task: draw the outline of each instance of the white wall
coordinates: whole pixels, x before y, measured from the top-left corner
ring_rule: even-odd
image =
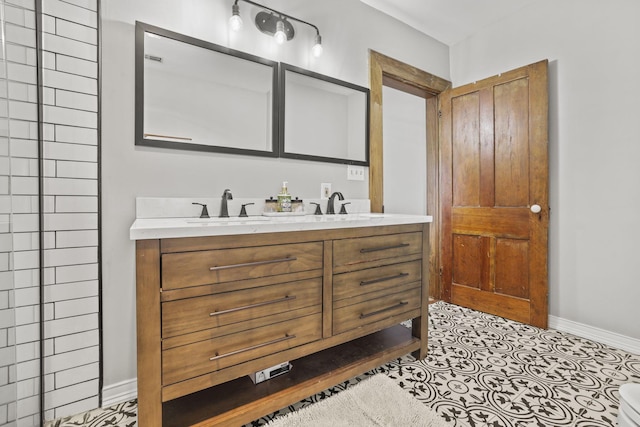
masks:
[[[103,291],[103,326],[104,388],[117,388],[118,384],[136,378],[134,243],[128,239],[128,230],[135,217],[135,196],[178,197],[218,197],[225,188],[232,188],[235,197],[263,197],[276,194],[283,179],[289,181],[289,189],[295,196],[318,198],[320,182],[332,182],[334,190],[342,191],[348,198],[368,198],[368,182],[346,181],[346,166],[287,160],[144,148],[134,146],[134,22],[138,20],[261,56],[288,63],[368,87],[368,49],[371,48],[444,78],[449,79],[449,52],[446,46],[355,0],[276,0],[268,2],[270,6],[313,23],[321,29],[325,53],[317,60],[309,54],[314,32],[299,26],[297,38],[278,49],[271,39],[256,31],[247,14],[251,6],[241,1],[241,13],[245,23],[243,32],[238,35],[229,35],[227,27],[232,1],[190,0],[110,0],[102,2],[102,50],[102,109]]]
[[[550,315],[640,340],[638,316],[640,294],[637,243],[640,239],[640,229],[637,222],[640,205],[640,128],[638,122],[640,115],[638,70],[640,66],[640,3],[636,0],[539,0],[512,16],[451,47],[451,75],[455,87],[546,58],[549,58],[550,140],[550,200],[551,214],[549,251]]]

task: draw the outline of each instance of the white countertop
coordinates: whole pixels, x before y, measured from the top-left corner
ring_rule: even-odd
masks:
[[[217,218],[204,219],[196,218],[137,218],[130,229],[130,239],[135,240],[211,236],[298,231],[302,231],[344,228],[429,223],[433,220],[431,216],[392,214],[360,213],[343,215],[338,214],[317,216],[313,215],[277,217],[251,216],[247,218],[234,217],[221,219]]]

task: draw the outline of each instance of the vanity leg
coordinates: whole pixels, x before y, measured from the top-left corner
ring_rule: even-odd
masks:
[[[160,289],[160,247],[159,240],[137,240],[136,245],[136,291],[137,347],[137,377],[138,399],[138,425],[143,426],[158,427],[162,425],[161,364]]]
[[[412,320],[412,335],[420,339],[421,345],[419,350],[412,353],[415,358],[421,360],[427,356],[428,340],[428,320],[429,298],[430,259],[429,256],[430,251],[429,240],[429,228],[430,224],[423,224],[422,247],[422,267],[421,312],[421,316]]]

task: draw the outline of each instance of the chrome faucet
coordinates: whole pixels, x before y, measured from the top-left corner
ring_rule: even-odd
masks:
[[[228,200],[232,200],[233,198],[232,194],[230,190],[231,189],[225,189],[223,194],[222,197],[220,213],[219,217],[222,218],[227,218],[229,217],[228,208]]]
[[[329,198],[326,211],[326,214],[335,214],[334,206],[334,202],[335,196],[338,196],[338,200],[344,200],[344,195],[340,192],[333,192]]]

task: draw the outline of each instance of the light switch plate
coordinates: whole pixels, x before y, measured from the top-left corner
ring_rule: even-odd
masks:
[[[347,180],[362,181],[364,181],[364,174],[365,174],[363,166],[360,166],[348,165],[347,170]]]

